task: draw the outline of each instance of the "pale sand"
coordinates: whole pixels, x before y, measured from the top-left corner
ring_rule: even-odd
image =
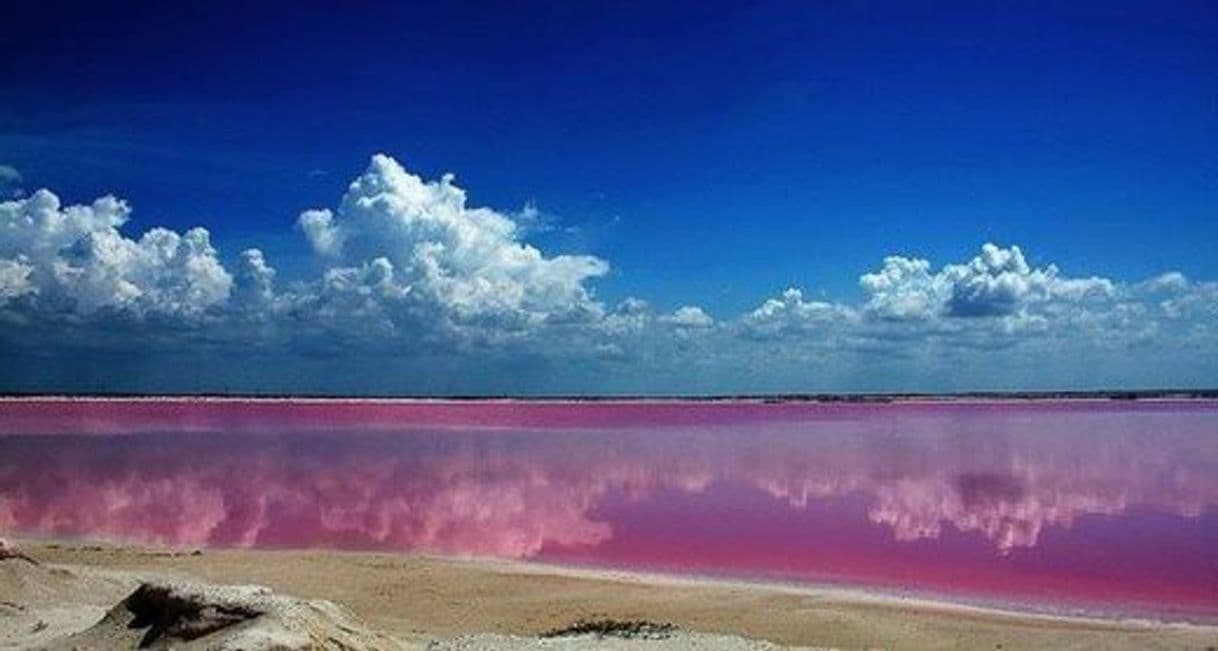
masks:
[[[329,600],[344,605],[370,625],[410,644],[463,635],[493,633],[532,636],[591,617],[673,623],[688,632],[735,635],[784,645],[847,648],[936,649],[1142,649],[1210,649],[1218,647],[1218,626],[1068,618],[1007,612],[939,602],[873,595],[857,591],[675,578],[617,572],[578,570],[521,563],[398,555],[309,551],[207,550],[200,554],[83,543],[25,541],[21,547],[50,574],[67,573],[80,579],[72,603],[43,600],[36,606],[61,625],[87,627],[145,576],[176,576],[220,583],[255,583],[298,597]],[[0,604],[12,602],[16,584],[0,575]],[[15,616],[0,617],[0,629]]]

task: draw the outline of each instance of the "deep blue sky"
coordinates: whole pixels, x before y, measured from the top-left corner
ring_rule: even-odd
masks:
[[[1202,279],[1218,276],[1218,4],[1211,2],[1009,3],[1001,10],[984,3],[767,3],[761,8],[725,3],[526,3],[511,7],[485,3],[252,3],[258,7],[8,2],[1,31],[0,162],[20,169],[28,188],[47,186],[73,202],[115,192],[136,206],[134,227],[207,225],[226,258],[255,243],[290,277],[304,263],[304,244],[291,226],[302,208],[333,205],[372,152],[386,151],[427,177],[452,170],[475,204],[510,210],[532,201],[561,227],[532,238],[546,250],[586,250],[612,261],[616,272],[598,286],[605,299],[644,294],[661,306],[696,300],[713,312],[737,313],[789,284],[852,299],[857,277],[890,253],[914,253],[940,262],[964,259],[983,241],[1021,244],[1034,260],[1053,261],[1066,270],[1133,280],[1171,268]]]

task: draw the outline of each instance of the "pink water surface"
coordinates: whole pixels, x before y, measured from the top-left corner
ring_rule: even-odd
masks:
[[[313,403],[267,402],[22,401],[0,403],[0,533],[113,539],[180,546],[305,547],[431,552],[914,591],[1030,607],[1109,613],[1147,613],[1206,620],[1218,619],[1218,403],[1033,402],[848,405],[729,403]]]

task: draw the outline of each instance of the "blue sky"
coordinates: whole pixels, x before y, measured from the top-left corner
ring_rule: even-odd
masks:
[[[802,300],[877,314],[876,295],[859,282],[892,255],[929,260],[933,271],[979,257],[983,243],[1017,247],[1029,273],[1055,265],[1060,279],[1100,278],[1115,284],[1113,305],[1160,305],[1132,287],[1167,272],[1181,273],[1195,303],[1205,304],[1218,265],[1218,9],[1212,2],[1064,3],[768,3],[762,8],[722,3],[558,3],[343,6],[327,3],[261,3],[256,7],[20,2],[8,7],[0,38],[6,81],[0,89],[0,157],[15,202],[47,187],[67,206],[114,194],[134,209],[120,231],[133,241],[150,228],[206,228],[218,263],[234,278],[246,248],[260,249],[280,288],[317,282],[328,270],[368,264],[344,251],[327,257],[298,224],[302,210],[333,209],[378,152],[427,181],[452,171],[470,207],[486,206],[522,226],[510,241],[534,245],[546,256],[590,256],[608,268],[573,279],[580,291],[565,294],[564,314],[584,290],[605,318],[633,296],[647,301],[655,322],[684,306],[701,309],[719,338],[790,286],[802,290]],[[595,391],[606,372],[621,390],[920,389],[1081,385],[1088,378],[1065,366],[1047,376],[959,376],[915,362],[902,369],[858,351],[900,342],[929,356],[941,331],[867,332],[868,342],[829,343],[858,324],[827,327],[789,345],[828,346],[833,368],[811,376],[797,369],[742,382],[738,370],[776,353],[741,335],[699,344],[733,352],[696,387],[656,379],[709,357],[674,338],[642,362],[579,360],[588,378],[562,380],[549,353],[503,344],[503,332],[483,333],[455,345],[473,366],[455,365],[430,391]],[[52,320],[37,330],[78,333],[81,298],[59,280],[11,292],[4,356],[54,356],[46,381],[9,371],[7,387],[94,387],[77,351],[59,340],[20,344],[19,322]],[[1156,327],[1154,360],[1179,351],[1182,366],[1163,367],[1155,383],[1203,384],[1216,354],[1212,339],[1172,340],[1162,332],[1213,334],[1213,313],[1201,310],[1184,325]],[[299,288],[265,353],[285,368],[307,368],[317,353],[283,330],[300,329]],[[1008,332],[1063,295],[1045,285],[995,312],[994,332]],[[999,354],[1035,370],[1049,353],[989,340],[970,360],[985,364]],[[392,354],[408,367],[425,357],[407,336],[435,330],[394,316]],[[203,384],[271,390],[292,382],[217,368]],[[148,307],[93,301],[106,309],[86,311],[149,328]],[[407,258],[370,244],[369,255],[387,254],[401,287],[420,286]],[[1113,366],[1104,384],[1145,384],[1118,361],[1126,352],[1094,352]],[[499,380],[470,379],[469,372],[493,357],[509,368]],[[410,383],[370,381],[350,391],[415,391]],[[52,269],[13,245],[9,259],[25,254],[35,285]],[[511,307],[548,323],[557,319],[550,303]],[[97,344],[86,357],[125,355],[120,346]],[[377,330],[373,323],[342,325],[343,337]],[[486,323],[490,313],[464,311],[456,321]],[[487,266],[452,260],[475,280]],[[162,375],[150,372],[136,387],[159,388]],[[145,350],[141,368],[170,364]],[[127,269],[145,304],[153,293]],[[1183,361],[1186,345],[1207,361]],[[232,285],[204,311],[231,299]],[[385,246],[416,246],[390,237]]]

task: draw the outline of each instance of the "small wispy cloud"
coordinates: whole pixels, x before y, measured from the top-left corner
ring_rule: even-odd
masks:
[[[551,232],[555,229],[560,220],[557,216],[540,210],[535,201],[530,200],[518,211],[509,215],[516,224],[518,229],[523,236]]]
[[[0,164],[0,200],[6,197],[19,198],[24,195],[24,190],[20,186],[22,180],[22,176],[16,168],[10,165]]]

